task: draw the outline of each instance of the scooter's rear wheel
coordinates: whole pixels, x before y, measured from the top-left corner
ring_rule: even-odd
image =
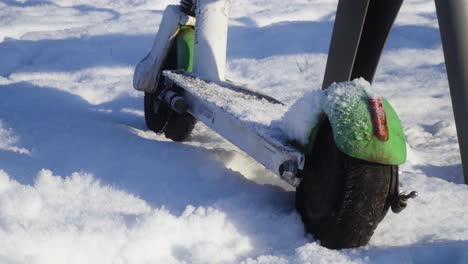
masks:
[[[306,153],[306,163],[302,175],[303,179],[296,193],[296,207],[301,216],[307,231],[313,234],[316,239],[320,240],[322,246],[334,249],[349,248],[363,246],[367,244],[377,226],[388,211],[387,197],[390,191],[390,180],[398,170],[397,166],[377,164],[353,158],[343,153],[336,147],[333,137],[330,123],[327,119],[322,125],[318,134],[315,145],[311,153]]]

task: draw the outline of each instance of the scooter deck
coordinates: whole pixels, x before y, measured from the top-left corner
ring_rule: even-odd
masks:
[[[279,127],[278,121],[289,108],[274,98],[256,91],[228,82],[216,83],[210,82],[194,77],[183,71],[164,71],[162,75],[166,76],[167,87],[175,83],[175,91],[180,93],[188,105],[188,112],[225,138],[292,185],[298,185],[298,180],[295,176],[295,170],[304,168],[304,155],[288,143],[288,138]]]

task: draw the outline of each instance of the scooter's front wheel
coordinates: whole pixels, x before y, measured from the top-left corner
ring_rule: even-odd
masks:
[[[145,93],[144,98],[144,110],[146,127],[158,134],[163,133],[168,138],[174,141],[183,141],[189,137],[197,121],[193,116],[188,113],[179,114],[172,110],[169,105],[158,98],[159,94],[164,90],[164,77],[161,77],[158,81],[156,89],[153,93]],[[178,64],[178,52],[177,45],[173,44],[162,68],[163,70],[178,69],[187,69],[186,60]]]
[[[171,109],[157,98],[157,93],[149,93],[145,92],[144,97],[144,112],[146,127],[156,133],[162,133],[169,119],[169,116]]]
[[[156,93],[145,93],[144,98],[144,104],[145,122],[147,127],[154,132],[159,134],[162,133],[168,138],[174,141],[181,142],[188,138],[194,128],[197,121],[193,116],[188,113],[179,114],[170,109],[168,105],[158,99]]]
[[[302,175],[303,179],[296,192],[296,207],[301,216],[307,231],[313,234],[315,238],[319,240],[323,246],[334,249],[349,248],[367,245],[377,226],[388,211],[388,205],[387,198],[390,192],[390,181],[398,172],[398,166],[377,164],[353,158],[341,152],[335,144],[330,123],[327,119],[322,125],[318,133],[313,150],[306,154],[306,162]]]

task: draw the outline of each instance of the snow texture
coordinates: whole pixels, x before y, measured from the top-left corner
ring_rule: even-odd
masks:
[[[316,90],[305,93],[303,97],[293,104],[283,116],[280,122],[280,126],[282,130],[291,140],[296,140],[303,145],[307,145],[309,142],[309,138],[311,131],[317,124],[323,111],[322,105],[324,96],[322,90]]]
[[[15,146],[15,144],[18,140],[11,129],[7,128],[4,126],[2,121],[0,119],[0,150],[9,151],[15,152],[21,154],[30,154],[29,150]]]
[[[180,216],[175,216],[164,208],[153,209],[144,201],[124,192],[103,186],[90,175],[77,173],[65,178],[53,175],[51,171],[42,170],[37,176],[33,186],[22,185],[11,179],[4,171],[0,171],[0,221],[2,237],[7,238],[0,241],[2,252],[0,258],[2,262],[23,263],[32,261],[36,263],[145,263],[149,262],[168,263],[180,262],[215,263],[223,263],[235,260],[236,256],[246,254],[252,247],[248,238],[242,236],[230,221],[226,219],[226,214],[213,208],[187,206]]]
[[[369,140],[370,135],[368,134],[369,128],[364,119],[355,114],[354,111],[361,102],[362,98],[374,97],[377,95],[372,91],[371,86],[367,81],[361,78],[347,82],[333,83],[325,92],[323,105],[323,109],[332,124],[333,128],[335,129],[334,133],[343,133],[343,131],[348,130],[353,131],[354,135],[357,140]]]
[[[334,83],[324,91],[322,90],[315,90],[305,93],[301,99],[294,103],[284,115],[280,122],[280,127],[289,138],[297,141],[303,145],[309,144],[309,137],[312,130],[317,124],[322,113],[326,113],[331,122],[335,121],[340,118],[346,118],[350,113],[342,112],[354,109],[353,105],[358,103],[361,97],[375,96],[370,84],[361,77],[352,81],[346,82]],[[358,120],[351,120],[351,122],[345,122],[355,126],[362,126],[352,130],[355,131],[367,131],[367,125],[363,122],[355,122]],[[341,122],[332,127],[340,129]]]
[[[468,263],[468,188],[463,182],[460,157],[434,3],[430,0],[408,0],[404,2],[386,46],[373,86],[374,92],[388,98],[401,118],[407,139],[408,162],[400,167],[403,189],[419,191],[419,196],[399,215],[389,213],[379,226],[368,246],[358,249],[334,251],[323,248],[314,238],[306,235],[299,217],[294,209],[294,191],[250,158],[199,123],[186,143],[174,143],[147,130],[142,116],[142,94],[132,89],[132,77],[135,65],[150,49],[165,6],[179,2],[175,0],[5,0],[0,2],[0,207],[0,263],[346,263]],[[230,12],[226,77],[257,88],[290,106],[322,82],[337,0],[252,0],[248,1],[231,1]]]

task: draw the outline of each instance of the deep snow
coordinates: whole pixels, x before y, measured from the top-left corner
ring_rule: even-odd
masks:
[[[145,129],[142,113],[142,95],[132,89],[133,66],[148,52],[165,6],[176,1],[156,0],[0,0],[0,263],[349,263],[468,263],[468,187],[464,185],[448,87],[433,0],[406,0],[392,32],[373,85],[375,92],[388,98],[401,117],[408,141],[409,161],[401,167],[403,188],[417,190],[420,195],[402,214],[389,214],[380,224],[368,247],[330,252],[304,233],[300,218],[293,209],[294,191],[283,182],[202,125],[198,125],[189,141],[183,144],[171,142]],[[336,5],[336,0],[303,0],[293,1],[252,0],[231,2],[227,74],[228,79],[246,83],[290,105],[306,93],[320,87]]]

